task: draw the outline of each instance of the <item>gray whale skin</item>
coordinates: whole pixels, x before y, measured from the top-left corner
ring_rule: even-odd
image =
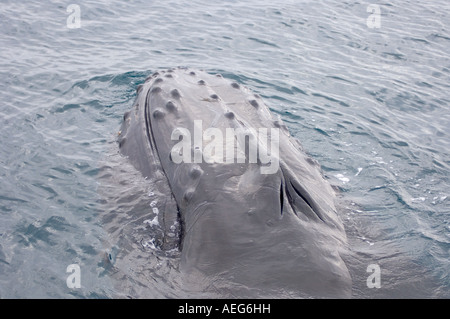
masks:
[[[336,211],[334,190],[322,175],[318,163],[304,153],[299,142],[291,136],[281,120],[275,119],[260,97],[236,82],[198,70],[179,67],[156,72],[137,88],[137,96],[133,108],[125,114],[118,140],[121,153],[146,177],[151,178],[155,188],[165,196],[159,219],[165,234],[159,241],[160,249],[180,249],[180,270],[184,283],[183,289],[231,297],[346,298],[351,295],[351,277],[342,256],[347,252],[347,241],[343,225]],[[171,153],[174,146],[187,136],[173,140],[172,133],[178,128],[184,128],[191,132],[195,132],[194,121],[202,120],[202,129],[215,128],[226,134],[226,129],[279,128],[279,151],[278,166],[274,173],[262,174],[261,169],[264,165],[261,160],[239,163],[197,161],[176,163]],[[263,142],[253,136],[249,138],[260,146]],[[250,147],[244,151],[248,157]],[[202,150],[192,148],[192,153]]]

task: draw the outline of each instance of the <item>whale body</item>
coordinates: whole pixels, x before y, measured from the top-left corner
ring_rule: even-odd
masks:
[[[322,175],[319,164],[306,154],[297,140],[291,136],[281,120],[274,117],[260,96],[253,93],[243,85],[215,74],[189,68],[180,67],[156,72],[147,78],[144,84],[138,86],[136,99],[132,109],[125,114],[118,140],[121,153],[146,177],[150,178],[159,192],[166,195],[159,209],[159,219],[165,235],[157,242],[161,249],[180,249],[180,267],[187,289],[212,292],[223,296],[246,297],[322,297],[343,298],[351,296],[351,278],[342,257],[347,248],[345,230],[336,210],[334,190]],[[243,139],[235,132],[244,132]]]

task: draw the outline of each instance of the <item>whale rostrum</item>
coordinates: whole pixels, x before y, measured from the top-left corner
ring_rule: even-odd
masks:
[[[188,289],[223,291],[225,295],[241,297],[349,297],[351,293],[351,278],[342,257],[347,247],[346,233],[335,206],[335,195],[333,189],[323,176],[317,162],[306,155],[298,141],[290,135],[280,118],[275,118],[260,96],[253,93],[243,85],[218,75],[188,68],[175,68],[154,72],[140,87],[132,110],[125,114],[119,137],[120,150],[145,177],[152,177],[153,186],[166,195],[163,207],[159,209],[161,224],[167,234],[158,244],[161,249],[179,249],[181,255],[180,268]]]

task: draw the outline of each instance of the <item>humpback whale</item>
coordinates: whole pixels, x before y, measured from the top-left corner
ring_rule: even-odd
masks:
[[[137,97],[131,110],[125,113],[118,140],[121,153],[146,177],[150,178],[159,192],[166,195],[160,210],[160,223],[165,235],[157,242],[162,250],[180,249],[180,269],[188,289],[221,293],[225,296],[244,297],[345,298],[351,295],[351,277],[343,259],[347,246],[345,230],[336,209],[334,191],[322,174],[319,164],[304,152],[299,141],[291,136],[280,118],[274,117],[262,98],[243,85],[222,76],[195,69],[180,67],[154,72],[137,89]]]

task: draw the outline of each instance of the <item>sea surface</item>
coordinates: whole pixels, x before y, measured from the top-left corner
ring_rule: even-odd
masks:
[[[136,96],[136,86],[153,72],[163,68],[186,66],[221,74],[260,94],[273,113],[279,115],[307,152],[319,162],[325,175],[338,191],[340,214],[345,226],[353,255],[348,258],[355,298],[450,298],[450,130],[450,2],[445,0],[413,2],[404,0],[380,2],[340,1],[149,1],[20,1],[0,0],[0,298],[163,298],[194,297],[183,291],[178,269],[178,251],[164,253],[155,246],[155,199],[151,186],[118,152],[117,137],[124,113],[130,109]],[[70,266],[79,265],[79,288]]]

